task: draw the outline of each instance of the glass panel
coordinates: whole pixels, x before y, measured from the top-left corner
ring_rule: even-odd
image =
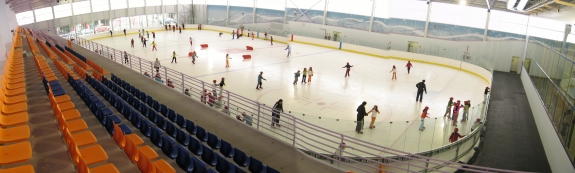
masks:
[[[65,4],[53,6],[54,10],[54,12],[55,18],[59,18],[71,16],[72,14],[71,4],[67,3]]]
[[[73,9],[73,11],[74,15],[85,14],[90,13],[90,1],[84,1],[82,2],[76,2],[72,3]]]

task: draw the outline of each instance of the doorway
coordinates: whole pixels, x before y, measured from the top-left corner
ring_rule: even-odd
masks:
[[[408,41],[408,49],[407,51],[409,52],[418,53],[418,49],[419,47],[418,42]]]
[[[531,62],[532,60],[530,58],[526,58],[523,63],[525,70],[526,68],[527,73],[529,73]]]
[[[520,57],[514,56],[512,57],[511,70],[509,71],[513,72],[517,72],[519,67],[520,61]]]
[[[335,31],[333,31],[333,41],[339,41],[337,42],[341,41],[341,32]]]

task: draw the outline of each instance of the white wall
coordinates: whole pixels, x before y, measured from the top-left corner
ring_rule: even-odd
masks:
[[[422,49],[434,49],[440,52],[455,52],[453,56],[462,56],[469,45],[469,50],[472,54],[472,58],[476,55],[481,54],[493,59],[494,70],[508,72],[510,71],[512,56],[522,57],[525,50],[525,41],[451,41],[432,38],[428,38],[412,36],[392,34],[384,34],[333,26],[296,22],[290,21],[287,27],[283,26],[289,33],[295,33],[297,36],[300,33],[309,33],[315,35],[324,35],[324,31],[319,28],[326,29],[326,33],[333,33],[333,31],[338,31],[342,33],[342,42],[348,42],[352,43],[357,42],[364,44],[372,45],[379,48],[385,48],[389,42],[392,42],[392,49],[394,50],[407,51],[408,45],[408,41],[413,41],[418,42]],[[443,50],[445,49],[452,49],[450,50]]]
[[[575,168],[571,165],[570,160],[566,152],[564,147],[562,145],[557,133],[554,128],[545,110],[538,94],[529,76],[524,68],[522,68],[521,78],[535,121],[549,164],[553,172],[562,173],[571,173],[575,172]]]

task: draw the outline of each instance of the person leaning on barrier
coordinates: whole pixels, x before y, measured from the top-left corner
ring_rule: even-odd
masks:
[[[191,97],[191,94],[189,93],[189,89],[185,89],[184,94]]]

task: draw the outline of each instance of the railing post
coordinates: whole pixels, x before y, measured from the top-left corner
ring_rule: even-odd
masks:
[[[181,82],[182,92],[185,92],[184,75],[183,73],[179,73],[181,74]]]
[[[342,134],[340,134],[341,140],[340,139],[340,144],[338,146],[338,150],[339,152],[337,153],[338,167],[339,169],[341,162],[341,158],[343,153],[343,149],[342,146],[344,143],[344,135]]]
[[[297,130],[296,125],[296,120],[298,120],[294,117],[292,117],[293,119],[293,124],[292,122],[293,130],[292,144],[295,148],[296,140],[296,128]]]
[[[455,157],[453,160],[454,160],[454,163],[456,161],[458,157],[459,151],[461,144],[460,142],[459,144],[457,144],[456,152]]]
[[[129,58],[129,63],[130,69],[134,69],[132,67],[132,55],[130,55]]]
[[[139,60],[138,63],[139,64],[140,74],[144,74],[142,72],[142,66],[141,59],[137,59]],[[152,69],[152,71],[153,71],[153,70]]]
[[[231,115],[231,109],[229,103],[230,105],[230,94],[229,90],[226,90],[227,94],[227,106],[228,110],[227,111],[228,115]]]
[[[110,47],[107,47],[107,51],[109,55],[111,54],[109,48]],[[107,57],[106,56],[106,58],[107,58]]]
[[[256,129],[260,130],[259,129],[260,119],[261,105],[259,102],[256,102],[258,107],[257,118],[257,122]]]
[[[154,72],[155,72],[154,68],[153,63],[150,63],[150,66],[152,70],[151,71],[151,77],[154,77]],[[140,67],[141,67],[141,66],[140,65]]]
[[[168,77],[167,72],[167,68],[166,67],[162,67],[164,68],[165,75],[166,85],[167,83]]]

